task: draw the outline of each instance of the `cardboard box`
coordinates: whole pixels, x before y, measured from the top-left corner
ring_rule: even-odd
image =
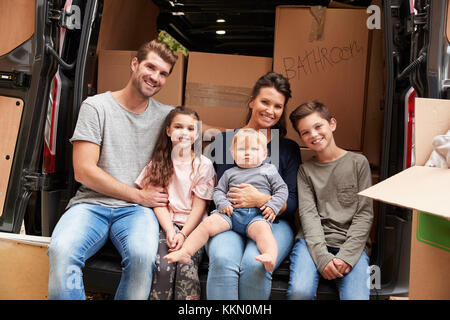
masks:
[[[139,46],[145,42],[156,39],[158,34],[157,27],[157,18],[159,14],[159,8],[152,1],[144,0],[135,0],[131,1],[117,0],[104,0],[99,36],[97,47],[97,52],[102,49],[113,50],[138,50]]]
[[[49,262],[47,254],[48,248],[50,241],[50,237],[40,237],[25,235],[21,235],[6,233],[0,233],[0,259],[2,262],[0,265],[0,273],[2,276],[2,284],[0,287],[0,300],[42,300],[48,298]]]
[[[131,68],[130,66],[132,58],[136,55],[136,51],[113,50],[100,50],[98,57],[98,69],[97,92],[100,93],[108,91],[115,91],[123,88],[128,83],[131,73]],[[157,100],[164,104],[176,106],[183,104],[185,75],[186,69],[186,57],[182,54],[177,52],[178,59],[173,69],[164,86],[154,97]]]
[[[274,54],[274,63],[273,70],[286,76],[290,81],[293,96],[287,107],[287,115],[300,104],[309,100],[317,100],[329,106],[337,120],[338,125],[335,134],[336,143],[341,147],[350,150],[362,150],[364,116],[366,100],[368,57],[370,43],[369,31],[366,25],[367,14],[365,10],[359,9],[334,9],[318,7],[280,6],[276,10]],[[287,137],[301,143],[294,129],[289,125]]]
[[[432,151],[432,140],[435,136],[446,133],[450,126],[450,100],[416,98],[415,109],[415,155],[416,165],[401,172],[359,193],[360,195],[391,204],[413,209],[413,216],[411,246],[409,299],[450,299],[450,274],[447,269],[450,264],[450,205],[448,198],[450,187],[450,169],[428,167],[424,166]]]
[[[245,125],[246,116],[248,112],[248,103],[253,86],[260,77],[272,70],[272,58],[223,54],[194,52],[190,52],[187,72],[185,94],[185,105],[195,109],[199,114],[201,120],[209,125],[218,126],[228,128],[238,128]]]
[[[0,57],[10,52],[26,41],[31,38],[34,33],[35,29],[36,1],[32,0],[4,0],[0,2],[0,13],[1,17],[0,22]]]

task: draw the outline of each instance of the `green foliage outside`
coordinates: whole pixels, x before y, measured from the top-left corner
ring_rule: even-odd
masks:
[[[175,39],[169,34],[165,31],[160,31],[159,35],[158,36],[158,41],[161,42],[165,43],[169,46],[172,51],[181,53],[185,56],[187,57],[189,55],[189,51]]]

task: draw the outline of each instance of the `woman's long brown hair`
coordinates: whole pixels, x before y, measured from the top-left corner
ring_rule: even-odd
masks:
[[[157,141],[151,159],[151,163],[148,167],[143,182],[144,187],[150,184],[155,186],[159,186],[165,188],[168,186],[173,173],[172,148],[172,143],[171,138],[166,134],[166,129],[169,128],[175,116],[179,114],[187,115],[191,116],[199,121],[199,117],[196,111],[183,106],[178,106],[170,111],[165,120]],[[200,131],[200,126],[196,129]],[[194,162],[195,156],[193,160]]]

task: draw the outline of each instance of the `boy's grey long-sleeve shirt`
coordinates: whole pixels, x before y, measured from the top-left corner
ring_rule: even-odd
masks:
[[[230,188],[235,187],[240,184],[250,184],[261,192],[272,196],[272,199],[268,201],[265,205],[273,209],[276,214],[282,209],[286,202],[289,194],[287,186],[279,174],[276,168],[273,164],[264,163],[257,168],[247,168],[233,167],[225,171],[214,190],[213,197],[217,210],[220,211],[227,206],[232,204],[228,199],[227,194]]]
[[[343,260],[353,267],[364,249],[370,255],[370,241],[369,234],[372,226],[373,214],[372,200],[356,194],[372,185],[372,180],[369,163],[366,158],[362,155],[351,152],[347,152],[344,156],[332,162],[322,163],[313,158],[301,165],[298,174],[299,211],[301,226],[297,238],[304,237],[309,250],[319,272],[323,271],[324,267],[335,257]],[[341,249],[335,256],[327,250],[327,246]]]

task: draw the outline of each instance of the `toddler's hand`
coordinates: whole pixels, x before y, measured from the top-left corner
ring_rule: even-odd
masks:
[[[220,211],[222,213],[226,214],[230,217],[232,215],[233,211],[233,206],[229,205],[227,206]]]
[[[272,208],[264,205],[259,209],[262,210],[262,214],[267,221],[272,222],[274,221],[277,215],[276,214]]]

